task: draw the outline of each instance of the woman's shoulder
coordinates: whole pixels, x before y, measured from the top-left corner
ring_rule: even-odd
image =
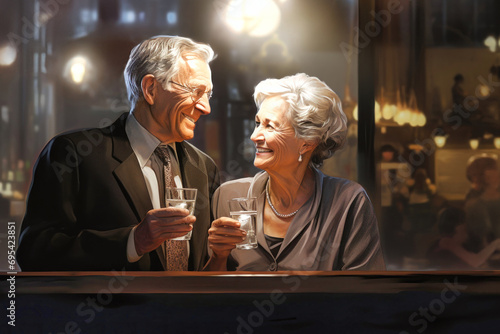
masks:
[[[329,176],[321,172],[320,172],[321,181],[323,185],[323,189],[330,191],[352,192],[353,194],[360,193],[365,193],[364,188],[360,184],[355,181],[339,177]]]
[[[355,181],[339,177],[328,176],[322,173],[319,178],[321,193],[318,195],[321,196],[321,202],[325,205],[335,205],[335,207],[348,207],[356,203],[364,203],[367,199],[369,202],[369,198],[364,188],[360,184]]]
[[[251,177],[247,177],[243,178],[235,179],[227,181],[226,181],[220,185],[219,189],[230,189],[244,187],[248,188],[252,182],[253,178]]]
[[[249,191],[257,184],[263,183],[265,178],[266,180],[268,175],[262,172],[258,172],[254,177],[248,177],[231,180],[225,182],[216,190],[220,193],[229,194],[232,196],[247,196]]]
[[[238,179],[227,181],[220,185],[213,196],[222,200],[227,200],[233,198],[242,197],[246,197],[249,188],[251,183],[252,178],[242,178]]]
[[[212,201],[212,206],[215,217],[227,216],[229,213],[227,205],[228,201],[234,198],[245,197],[258,197],[252,189],[255,188],[255,183],[262,183],[263,179],[262,177],[262,173],[258,173],[255,177],[248,177],[236,179],[224,182],[215,192]]]

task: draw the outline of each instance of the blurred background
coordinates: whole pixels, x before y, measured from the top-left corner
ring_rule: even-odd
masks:
[[[224,180],[253,175],[258,171],[253,165],[254,145],[249,139],[256,111],[252,96],[255,85],[266,77],[278,78],[300,72],[319,77],[341,97],[349,123],[348,140],[345,147],[321,167],[324,173],[357,181],[367,188],[376,209],[388,270],[415,270],[440,269],[430,260],[429,251],[443,236],[439,226],[439,213],[444,208],[466,209],[466,196],[475,183],[466,176],[466,167],[477,157],[490,157],[497,160],[500,147],[500,3],[494,0],[371,0],[162,0],[22,0],[14,1],[0,0],[0,226],[0,242],[5,245],[7,221],[15,221],[19,232],[34,162],[47,141],[58,133],[79,128],[107,126],[129,108],[122,73],[131,49],[143,39],[160,34],[185,36],[211,45],[219,57],[211,64],[215,94],[211,100],[212,113],[198,122],[193,144],[212,156],[220,168]]]

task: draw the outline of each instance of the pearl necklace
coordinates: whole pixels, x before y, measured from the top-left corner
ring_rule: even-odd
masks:
[[[281,218],[288,218],[293,216],[299,212],[300,208],[293,212],[289,214],[283,214],[279,213],[273,205],[270,199],[269,190],[268,191],[269,186],[269,182],[268,182],[265,189],[267,201],[275,215]]]

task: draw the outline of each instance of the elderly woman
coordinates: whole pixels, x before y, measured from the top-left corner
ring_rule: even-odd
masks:
[[[254,96],[258,109],[255,119],[255,128],[251,137],[256,146],[254,165],[263,170],[252,178],[246,178],[227,182],[216,191],[212,204],[215,218],[209,231],[209,245],[213,253],[206,266],[206,270],[245,270],[249,271],[304,270],[385,270],[374,210],[364,189],[357,183],[344,179],[326,176],[316,168],[341,147],[345,139],[346,127],[346,117],[342,110],[339,98],[323,81],[303,74],[297,74],[286,78],[265,80],[257,85]],[[238,221],[229,218],[228,200],[237,197],[256,197],[258,202],[257,229],[258,248],[250,250],[235,249],[235,244],[240,243],[245,236]]]

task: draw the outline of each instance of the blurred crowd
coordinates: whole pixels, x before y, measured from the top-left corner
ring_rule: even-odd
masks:
[[[470,182],[470,189],[461,201],[449,201],[439,193],[439,189],[433,184],[424,168],[417,168],[413,171],[404,163],[397,161],[398,151],[391,145],[384,145],[381,149],[379,168],[381,194],[381,234],[388,270],[455,270],[496,269],[500,268],[500,174],[496,155],[481,154],[472,156],[467,163],[465,178]]]

